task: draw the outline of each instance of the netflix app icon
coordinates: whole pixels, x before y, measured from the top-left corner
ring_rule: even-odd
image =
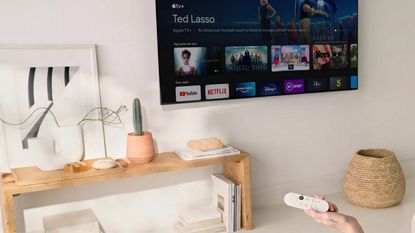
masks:
[[[207,100],[220,99],[228,99],[229,97],[229,84],[217,84],[213,85],[206,85],[205,88],[205,92],[206,98]]]

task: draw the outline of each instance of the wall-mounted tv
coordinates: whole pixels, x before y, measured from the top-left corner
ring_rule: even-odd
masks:
[[[259,97],[321,92],[352,90],[358,89],[358,0],[252,0],[248,1],[232,0],[156,0],[161,104],[173,104],[190,102]]]

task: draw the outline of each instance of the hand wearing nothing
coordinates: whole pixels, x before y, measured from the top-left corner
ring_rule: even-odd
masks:
[[[335,229],[343,233],[365,233],[356,218],[344,214],[338,213],[338,207],[333,203],[329,202],[330,208],[328,212],[322,213],[316,211],[311,209],[304,211],[307,215],[311,217],[318,223]],[[314,196],[318,199],[324,200],[324,196]]]

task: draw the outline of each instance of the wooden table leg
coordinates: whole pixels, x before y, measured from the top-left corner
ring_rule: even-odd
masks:
[[[5,191],[2,187],[1,194],[1,212],[2,216],[4,233],[15,233],[16,231],[16,227],[14,211],[13,200],[13,195],[9,192]]]
[[[242,204],[242,226],[245,230],[249,230],[253,229],[252,218],[252,206],[251,191],[250,168],[250,157],[247,157],[241,161],[235,162],[229,162],[224,164],[224,175],[229,178],[233,179],[238,182],[241,186]]]

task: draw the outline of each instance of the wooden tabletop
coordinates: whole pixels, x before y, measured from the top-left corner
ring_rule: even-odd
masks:
[[[211,158],[189,161],[185,161],[173,152],[157,154],[155,158],[151,163],[145,164],[131,164],[126,168],[119,166],[114,169],[97,171],[93,168],[86,172],[71,174],[66,174],[63,170],[49,171],[41,171],[34,167],[17,168],[12,170],[16,180],[16,182],[3,184],[4,191],[7,191],[14,195],[60,188],[91,183],[113,180],[142,175],[165,172],[205,166],[217,164],[223,164],[229,162],[239,162],[250,156],[248,154],[242,151],[241,154],[228,156]],[[91,163],[96,160],[90,160],[85,162]]]

